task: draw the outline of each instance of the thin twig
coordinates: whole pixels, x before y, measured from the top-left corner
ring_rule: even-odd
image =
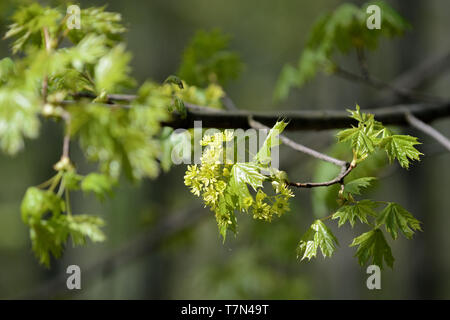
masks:
[[[448,150],[450,151],[450,140],[443,135],[438,131],[429,125],[417,118],[410,112],[405,112],[405,116],[410,125],[423,132],[433,138],[442,145]]]
[[[51,41],[49,33],[47,27],[43,27],[44,40],[47,53],[50,53],[51,51]],[[47,102],[48,90],[48,75],[45,75],[43,79],[42,90],[42,94],[44,102],[45,103]]]
[[[303,188],[308,188],[317,187],[328,186],[339,183],[343,183],[343,179],[352,171],[356,164],[351,164],[345,161],[334,158],[307,147],[294,141],[290,139],[284,135],[280,134],[279,137],[281,141],[288,146],[295,150],[309,155],[313,157],[333,164],[342,168],[338,176],[332,180],[318,183],[312,182],[303,183],[299,182],[287,182],[288,185]],[[249,123],[252,128],[259,129],[264,129],[269,130],[270,128],[249,117]]]
[[[71,123],[71,117],[70,113],[64,110],[64,112],[62,114],[62,118],[64,119],[66,126],[66,132],[64,136],[63,145],[63,150],[61,159],[69,159],[70,139],[70,133],[71,127],[70,129]]]
[[[234,111],[238,110],[238,109],[231,98],[226,94],[221,98],[222,103],[227,110]]]
[[[281,141],[288,146],[295,150],[309,155],[316,158],[333,164],[340,167],[346,167],[346,162],[329,156],[312,149],[296,142],[288,138],[287,136],[280,134],[279,137]],[[270,130],[270,128],[255,120],[250,116],[249,121],[250,126],[255,129],[263,129]]]
[[[344,178],[354,169],[356,165],[353,163],[349,164],[348,163],[348,167],[342,167],[341,171],[337,177],[329,181],[323,182],[308,182],[304,183],[298,182],[287,182],[288,185],[301,188],[306,188],[321,187],[330,186],[336,184],[343,184]]]
[[[44,38],[46,50],[48,52],[50,52],[52,47],[51,40],[48,29],[47,27],[43,27]]]

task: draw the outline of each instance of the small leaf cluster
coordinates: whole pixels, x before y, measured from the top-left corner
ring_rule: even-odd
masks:
[[[289,201],[294,195],[286,183],[286,173],[270,167],[269,163],[271,147],[279,143],[277,136],[285,127],[287,123],[280,121],[275,124],[260,149],[251,162],[239,162],[235,163],[227,157],[226,147],[234,148],[228,144],[224,148],[224,143],[233,142],[233,132],[228,130],[211,135],[204,136],[201,143],[205,148],[202,154],[200,165],[189,165],[184,178],[185,183],[196,196],[202,197],[205,204],[214,212],[220,233],[225,241],[227,230],[236,231],[237,223],[235,211],[248,213],[255,219],[271,222],[274,216],[279,217],[289,210]],[[273,190],[272,194],[266,193],[263,184],[264,180],[270,182]]]
[[[112,187],[115,182],[105,175],[94,173],[83,176],[76,173],[75,169],[66,157],[56,164],[57,173],[50,179],[39,186],[28,188],[22,201],[21,208],[21,214],[23,222],[30,227],[30,237],[33,250],[40,263],[48,267],[50,266],[51,256],[58,259],[64,250],[67,241],[70,236],[74,246],[85,245],[88,238],[93,242],[101,242],[105,240],[105,236],[101,229],[105,222],[100,217],[84,214],[72,215],[70,204],[70,192],[80,190],[89,193],[93,193],[101,199],[112,192]]]
[[[10,154],[15,154],[24,147],[24,138],[36,138],[39,133],[39,115],[60,117],[62,103],[70,99],[80,92],[89,92],[98,97],[97,101],[102,101],[107,93],[131,86],[134,82],[128,74],[130,70],[128,64],[131,57],[124,47],[113,34],[118,35],[126,29],[117,27],[120,23],[120,15],[106,12],[101,8],[90,8],[81,10],[81,15],[98,15],[83,22],[83,31],[67,29],[63,8],[54,8],[44,7],[37,3],[33,3],[19,8],[12,18],[13,22],[5,36],[6,39],[14,39],[12,46],[13,53],[22,53],[14,59],[5,58],[0,61],[0,142],[2,150]],[[60,46],[64,40],[72,41],[71,45]],[[113,33],[106,33],[104,29],[110,29]]]
[[[353,152],[353,159],[354,163],[358,163],[366,159],[369,155],[374,153],[376,149],[381,149],[385,151],[390,161],[396,159],[402,167],[408,169],[411,160],[418,160],[421,154],[414,146],[420,144],[414,136],[393,134],[388,128],[384,127],[382,123],[375,120],[372,114],[361,113],[358,105],[355,111],[349,110],[351,117],[358,122],[358,126],[341,131],[337,135],[339,142],[350,142]]]
[[[377,48],[380,38],[385,37],[390,37],[403,34],[405,30],[409,28],[409,24],[393,9],[385,3],[381,1],[376,1],[365,4],[359,7],[353,4],[346,3],[341,5],[331,13],[323,15],[315,24],[311,31],[305,48],[302,53],[297,66],[285,65],[281,72],[274,94],[275,99],[283,99],[287,97],[291,87],[302,87],[305,83],[311,79],[320,71],[333,72],[335,66],[334,57],[337,52],[346,54],[353,49],[359,50],[366,49],[372,50]],[[381,12],[381,28],[372,30],[367,28],[366,21],[368,17],[365,9],[372,4],[379,5]]]
[[[71,115],[70,134],[73,138],[78,138],[82,149],[87,159],[99,163],[102,172],[117,179],[123,171],[130,180],[136,180],[146,177],[156,177],[158,173],[158,166],[157,159],[159,155],[159,144],[157,136],[160,131],[160,122],[167,120],[169,116],[167,110],[172,100],[171,95],[164,92],[159,85],[149,82],[145,82],[140,89],[137,100],[133,101],[131,109],[119,108],[113,111],[107,107],[93,103],[81,101],[67,108]]]
[[[367,199],[356,201],[353,195],[360,195],[361,189],[368,187],[374,177],[367,177],[354,180],[345,185],[344,191],[341,195],[344,204],[333,214],[329,218],[338,220],[338,226],[340,227],[348,222],[353,228],[357,221],[364,224],[371,225],[373,229],[360,235],[354,239],[350,246],[358,246],[356,253],[359,263],[363,265],[369,262],[383,268],[383,262],[392,268],[395,259],[381,229],[383,225],[386,231],[390,234],[395,241],[401,231],[407,239],[411,239],[415,231],[421,231],[420,222],[415,218],[405,209],[397,203],[375,201]],[[320,219],[315,221],[310,228],[301,239],[297,249],[298,256],[302,259],[315,257],[319,247],[324,257],[331,257],[336,248],[337,240],[331,231],[324,224]],[[385,205],[381,211],[377,210],[381,204]]]
[[[309,260],[317,255],[319,247],[324,257],[331,257],[339,243],[331,231],[325,226],[324,221],[329,219],[338,220],[339,228],[348,222],[353,228],[358,221],[363,224],[370,225],[372,229],[355,238],[350,246],[358,246],[356,253],[359,263],[363,265],[369,262],[383,268],[384,263],[392,268],[394,260],[390,247],[382,231],[382,226],[396,241],[399,233],[403,233],[407,239],[411,239],[416,231],[421,231],[421,223],[410,213],[397,203],[391,202],[375,201],[368,199],[356,200],[355,197],[361,195],[364,189],[368,188],[377,178],[368,176],[354,179],[346,183],[342,183],[338,198],[339,208],[328,217],[316,220],[302,237],[297,248],[297,255],[302,260],[306,258]],[[385,151],[390,160],[397,159],[401,167],[408,168],[411,160],[419,160],[420,152],[413,146],[418,144],[417,138],[403,135],[397,135],[393,134],[379,122],[375,121],[374,116],[370,114],[361,113],[358,105],[355,111],[350,111],[351,117],[358,122],[358,126],[341,131],[337,135],[339,141],[349,142],[353,151],[353,160],[350,166],[356,166],[367,159],[378,148]],[[380,211],[379,208],[384,205]]]
[[[175,112],[183,118],[187,115],[186,103],[222,108],[221,98],[225,95],[219,83],[238,75],[241,64],[236,54],[227,51],[228,38],[218,32],[200,33],[186,50],[182,74],[188,72],[187,67],[195,69],[195,75],[187,78],[203,87],[189,85],[176,76],[169,76],[162,85],[153,81],[145,81],[138,90],[137,98],[126,105],[121,101],[112,101],[110,96],[137,85],[131,74],[130,62],[132,57],[121,40],[125,31],[120,14],[106,11],[104,7],[82,8],[80,14],[82,29],[68,29],[65,6],[53,8],[33,3],[18,8],[4,38],[11,39],[14,59],[6,58],[0,60],[0,149],[12,156],[25,147],[24,139],[38,137],[42,119],[64,123],[66,137],[71,141],[78,141],[85,156],[89,160],[99,164],[98,172],[93,172],[85,176],[78,175],[69,155],[65,154],[55,166],[57,174],[42,185],[48,190],[31,187],[24,196],[22,208],[23,220],[29,226],[33,249],[42,264],[49,265],[51,255],[59,257],[69,236],[73,239],[74,244],[84,244],[86,236],[97,242],[104,238],[99,228],[103,223],[100,218],[70,214],[69,193],[78,189],[95,194],[102,201],[110,192],[122,174],[134,181],[158,176],[160,164],[166,170],[171,166],[170,153],[172,146],[168,136],[169,128],[162,128],[162,123],[168,121]],[[206,74],[209,78],[214,74],[217,81],[196,81],[198,77]]]

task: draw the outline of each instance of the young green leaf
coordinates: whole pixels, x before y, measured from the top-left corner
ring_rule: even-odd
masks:
[[[184,86],[182,80],[178,77],[174,75],[169,75],[171,76],[168,76],[164,82],[164,83],[173,84],[177,85],[179,89],[184,89]]]
[[[122,39],[121,35],[127,30],[122,24],[122,18],[120,13],[105,11],[105,6],[101,7],[96,7],[81,9],[80,15],[81,27],[80,29],[72,29],[68,32],[68,36],[71,41],[76,44],[88,35],[90,34],[106,36],[108,46],[112,47],[118,43]]]
[[[386,229],[391,235],[393,239],[397,239],[399,230],[404,234],[406,238],[411,239],[414,234],[414,231],[418,230],[421,231],[420,221],[416,219],[405,209],[396,203],[390,202],[380,213],[377,219],[378,226],[384,224]]]
[[[178,97],[175,96],[174,101],[175,108],[180,115],[181,119],[185,119],[187,115],[187,110],[185,105],[183,101],[183,100]]]
[[[131,59],[131,54],[125,51],[125,47],[120,44],[110,50],[111,51],[101,58],[95,68],[95,81],[97,90],[99,93],[103,91],[112,92],[120,86],[129,86],[133,83],[133,79],[128,76],[128,74],[131,70],[128,64]]]
[[[265,176],[260,173],[260,167],[253,163],[237,163],[232,166],[231,172],[231,180],[234,180],[235,185],[238,185],[244,183],[248,184],[256,191],[258,187],[262,187],[262,184],[265,178]]]
[[[83,177],[75,172],[75,170],[71,170],[64,173],[62,179],[62,183],[64,187],[65,188],[70,191],[71,190],[79,190],[80,188],[80,183],[83,179]]]
[[[297,69],[290,65],[285,65],[282,70],[276,84],[273,95],[274,100],[277,101],[283,100],[287,98],[289,94],[291,87],[296,86],[300,86],[299,73]]]
[[[50,263],[51,255],[56,258],[58,258],[62,255],[63,249],[63,244],[65,241],[58,233],[62,230],[52,228],[46,220],[34,224],[30,226],[30,237],[32,245],[32,249],[39,262],[48,268],[50,267]]]
[[[62,49],[56,53],[64,56],[64,60],[65,59],[70,62],[70,63],[77,71],[82,72],[85,64],[94,64],[102,57],[107,53],[106,42],[106,36],[89,34],[84,38],[75,46],[71,47],[67,49]]]
[[[355,179],[349,182],[345,183],[344,188],[344,196],[350,194],[357,195],[361,195],[361,189],[367,188],[371,185],[372,181],[376,180],[376,178],[374,177],[364,177],[356,179]]]
[[[22,7],[12,16],[13,24],[9,25],[9,29],[3,38],[9,38],[13,37],[17,38],[13,44],[13,53],[16,53],[25,49],[33,45],[42,48],[43,38],[41,34],[44,27],[48,28],[50,34],[56,33],[59,23],[63,16],[59,10],[47,7],[42,7],[38,2],[34,2]]]
[[[2,85],[8,81],[15,70],[15,65],[14,61],[11,58],[7,57],[0,60],[0,84],[2,84]]]
[[[60,257],[64,249],[65,244],[69,236],[71,237],[74,245],[84,245],[86,242],[86,238],[90,238],[94,242],[99,242],[104,241],[105,237],[100,228],[104,224],[102,219],[93,216],[83,215],[72,216],[64,215],[54,216],[47,220],[41,220],[35,223],[30,226],[30,236],[32,243],[32,248],[40,263],[48,267],[50,266],[50,256],[52,255],[56,258]]]
[[[372,136],[368,135],[364,127],[360,126],[355,127],[341,131],[337,134],[338,141],[343,142],[350,141],[351,145],[354,149],[359,159],[365,159],[369,154],[374,152],[375,148],[375,144]]]
[[[293,86],[301,87],[309,80],[313,78],[319,71],[332,72],[335,70],[334,57],[338,52],[346,54],[353,49],[375,49],[381,37],[391,37],[395,35],[400,35],[410,26],[403,18],[384,2],[379,1],[375,2],[381,9],[381,23],[383,27],[379,30],[371,30],[367,28],[366,23],[367,18],[366,9],[371,2],[360,7],[353,4],[345,3],[341,5],[332,12],[321,16],[314,25],[310,33],[306,46],[299,59],[297,68],[291,67],[284,67],[278,82],[275,93],[275,97],[283,98],[287,97],[289,88]]]
[[[234,213],[233,202],[230,207],[230,201],[227,201],[226,197],[229,197],[229,194],[221,195],[219,198],[218,204],[215,210],[215,215],[220,235],[221,235],[224,243],[226,239],[227,230],[230,230],[236,233],[237,221]]]
[[[338,243],[336,238],[328,227],[320,220],[316,220],[302,237],[297,248],[297,257],[301,257],[301,261],[306,258],[309,260],[317,255],[317,249],[320,248],[323,256],[326,257],[331,257],[335,250]]]
[[[61,215],[55,223],[61,228],[66,229],[69,236],[71,236],[72,240],[74,246],[81,245],[85,245],[86,241],[86,238],[88,238],[93,242],[101,242],[105,240],[105,236],[100,227],[104,226],[104,221],[100,218],[95,216],[85,215],[75,215],[71,216],[65,215]]]
[[[288,123],[283,121],[278,121],[270,130],[263,144],[254,158],[255,161],[262,164],[268,164],[271,160],[271,148],[276,146],[280,144],[279,136],[284,130]]]
[[[417,142],[417,138],[407,135],[391,135],[382,139],[379,146],[385,149],[390,161],[397,159],[399,163],[402,167],[407,169],[409,168],[410,160],[420,160],[420,155],[424,154],[420,152],[413,146],[421,143]]]
[[[151,90],[146,94],[141,96],[138,101],[133,102],[133,108],[129,110],[122,109],[114,110],[114,112],[100,105],[90,104],[68,108],[72,116],[71,127],[71,136],[79,137],[81,146],[88,160],[99,162],[102,172],[117,179],[122,171],[132,180],[144,177],[155,177],[158,172],[158,165],[155,158],[159,155],[159,146],[155,138],[160,129],[160,122],[168,118],[167,107],[171,102],[171,95],[162,95],[160,90]],[[145,83],[143,87],[149,86]]]
[[[233,198],[230,205],[232,205],[234,202],[237,208],[241,211],[245,211],[248,207],[246,204],[246,199],[253,199],[249,191],[246,183],[242,180],[231,176],[229,182],[226,192],[230,194]]]
[[[332,219],[339,219],[338,226],[342,226],[345,222],[349,221],[353,228],[356,221],[357,217],[360,221],[362,223],[368,224],[369,222],[367,218],[371,216],[375,217],[377,215],[374,210],[377,206],[377,204],[371,200],[362,200],[353,204],[345,205],[339,208],[337,212],[333,214]]]
[[[32,225],[39,222],[41,218],[45,213],[50,212],[55,216],[59,216],[61,212],[65,210],[65,204],[63,200],[56,195],[52,191],[46,190],[42,190],[35,187],[31,187],[27,189],[27,190],[21,204],[21,215],[23,222],[29,225]]]
[[[372,258],[372,263],[380,267],[380,269],[383,269],[383,260],[389,267],[393,268],[394,258],[392,254],[391,250],[381,230],[377,228],[361,235],[353,240],[351,247],[355,246],[359,246],[355,255],[358,259],[358,262],[362,265],[366,264]]]
[[[112,189],[114,182],[112,178],[106,175],[102,174],[95,173],[91,173],[85,177],[82,181],[81,185],[81,189],[85,192],[91,192],[95,194],[100,200],[104,200],[105,196],[112,194]]]
[[[5,86],[0,89],[0,146],[2,150],[8,154],[14,155],[24,147],[24,138],[36,138],[38,135],[40,124],[38,113],[40,105],[37,97],[35,93],[24,88],[10,88]]]

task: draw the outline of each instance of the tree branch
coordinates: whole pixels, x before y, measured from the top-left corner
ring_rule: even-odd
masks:
[[[279,137],[282,142],[286,145],[297,151],[304,153],[316,158],[333,164],[340,167],[345,167],[347,163],[346,162],[329,156],[307,147],[292,140],[287,137],[287,136],[280,134]],[[270,130],[270,128],[256,121],[250,116],[249,119],[249,123],[252,128],[259,129],[263,129]]]
[[[301,188],[308,188],[319,187],[330,186],[336,184],[343,184],[344,180],[344,178],[357,166],[353,162],[352,163],[345,165],[347,166],[342,167],[341,171],[337,177],[329,181],[323,182],[308,182],[304,183],[298,182],[287,182],[288,185]]]
[[[66,132],[64,136],[63,145],[63,150],[61,159],[69,159],[70,157],[69,153],[70,145],[70,131],[71,121],[71,117],[70,113],[64,110],[63,114],[62,112],[62,117],[65,122],[66,126]]]
[[[317,187],[328,186],[339,183],[343,184],[343,179],[349,174],[356,165],[356,164],[337,159],[324,154],[300,144],[290,139],[284,135],[280,134],[279,137],[281,141],[288,146],[295,150],[309,155],[316,158],[333,164],[342,168],[338,176],[334,179],[329,181],[317,183],[313,182],[302,183],[300,182],[287,182],[288,185],[303,188],[308,188]],[[265,129],[269,130],[270,128],[256,121],[249,117],[249,123],[252,128],[259,129]]]
[[[222,97],[222,99],[221,100],[224,106],[227,110],[234,111],[238,110],[238,109],[231,98],[226,94]]]
[[[196,109],[195,106],[185,103],[188,110],[186,118],[182,119],[175,115],[172,120],[168,121],[164,125],[176,128],[192,128],[195,121],[202,121],[202,126],[206,128],[235,128],[250,129],[248,121],[249,115],[255,120],[271,128],[279,118],[284,118],[289,120],[289,125],[285,130],[323,130],[349,127],[353,125],[358,125],[356,121],[348,116],[348,112],[344,111],[331,110],[325,111],[292,111],[260,112],[238,111],[233,112],[214,109],[210,109],[207,111]],[[376,109],[367,109],[362,111],[374,114],[377,121],[381,121],[385,125],[409,125],[404,115],[405,109],[424,122],[430,122],[436,119],[450,116],[450,102],[440,104],[419,104],[401,105]]]
[[[268,112],[230,111],[215,109],[184,102],[187,109],[187,114],[186,118],[182,118],[175,114],[172,119],[162,124],[163,125],[176,128],[194,128],[194,121],[202,121],[202,126],[206,128],[230,129],[237,128],[247,129],[251,128],[248,121],[249,117],[267,126],[272,127],[278,119],[283,118],[290,120],[286,130],[290,131],[319,130],[324,130],[350,127],[352,125],[357,125],[356,121],[348,116],[348,112],[339,110],[329,110],[317,111],[299,110]],[[405,117],[405,111],[408,111],[416,117],[424,122],[430,122],[434,120],[450,116],[450,100],[442,103],[421,103],[389,106],[389,107],[370,109],[364,109],[361,111],[374,114],[376,120],[381,122],[385,125],[393,125],[406,126],[410,124]],[[104,106],[126,108],[132,107],[124,104],[116,104],[115,102],[123,101],[128,102],[133,100],[137,96],[131,95],[109,95],[109,104]],[[92,98],[91,94],[80,93],[74,98],[88,97]],[[64,101],[62,105],[69,105],[75,103],[72,101]]]
[[[409,112],[405,112],[405,116],[410,125],[430,136],[433,138],[446,148],[446,149],[450,151],[450,140],[443,135],[435,129],[417,118],[412,114]]]

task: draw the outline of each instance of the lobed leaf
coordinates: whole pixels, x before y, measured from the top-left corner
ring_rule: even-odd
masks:
[[[258,152],[254,157],[254,161],[264,165],[264,164],[268,164],[271,160],[271,148],[276,146],[280,144],[279,136],[284,130],[288,123],[283,121],[277,121],[275,125],[271,128],[266,138]]]
[[[320,220],[316,220],[302,237],[297,248],[297,257],[301,257],[301,261],[306,258],[309,260],[317,255],[317,249],[320,248],[323,256],[326,257],[331,257],[335,250],[338,243],[336,238],[328,227]]]
[[[112,188],[115,183],[111,177],[104,174],[95,173],[91,173],[84,178],[81,183],[81,188],[85,193],[91,192],[95,194],[100,200],[104,200],[105,196],[112,194]]]
[[[409,168],[410,160],[420,160],[420,155],[424,154],[420,152],[413,146],[420,144],[416,139],[418,138],[407,135],[391,135],[386,137],[381,140],[380,146],[385,149],[387,154],[390,161],[397,159],[399,163],[402,167],[407,169]]]
[[[361,195],[361,189],[365,189],[371,185],[372,181],[376,180],[376,178],[374,177],[362,177],[353,180],[344,184],[344,196],[348,194]]]
[[[378,215],[374,210],[377,206],[377,204],[371,200],[362,200],[356,202],[353,204],[345,205],[339,208],[337,212],[333,214],[332,219],[339,219],[338,226],[342,226],[345,222],[349,221],[349,222],[353,228],[357,218],[361,221],[361,223],[369,224],[368,217],[370,216],[374,217]]]
[[[358,246],[357,251],[355,256],[358,258],[358,262],[362,265],[366,264],[370,260],[372,260],[371,264],[374,264],[380,267],[380,269],[383,269],[383,260],[389,267],[393,268],[394,258],[391,251],[390,247],[386,241],[382,231],[377,228],[365,233],[354,239],[350,247]]]
[[[405,209],[396,203],[390,202],[380,213],[377,219],[378,226],[384,224],[386,229],[391,235],[393,239],[397,239],[399,230],[404,234],[406,238],[411,239],[414,234],[414,231],[418,230],[421,231],[420,221],[416,219]]]

